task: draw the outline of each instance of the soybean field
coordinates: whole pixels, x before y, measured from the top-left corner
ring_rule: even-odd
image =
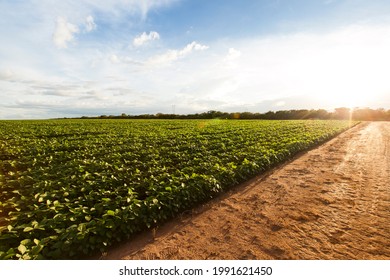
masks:
[[[326,121],[316,120],[294,121],[222,120],[64,120],[0,121],[0,259],[77,259],[84,258],[96,252],[104,252],[113,244],[129,239],[135,234],[161,223],[196,205],[209,200],[218,194],[291,158],[298,153],[325,142],[350,127],[352,123],[345,121]]]

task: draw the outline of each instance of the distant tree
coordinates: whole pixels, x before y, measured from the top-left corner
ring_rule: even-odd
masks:
[[[323,109],[318,109],[317,111],[316,109],[315,117],[313,118],[320,119],[329,119],[330,117],[330,113],[327,111]]]
[[[170,114],[159,113],[153,114],[132,115],[128,115],[124,113],[116,116],[112,115],[109,116],[105,115],[101,115],[98,117],[88,117],[84,116],[80,118],[108,118],[117,119],[121,118],[138,119],[213,119],[217,118],[224,119],[256,119],[279,120],[302,119],[338,119],[340,120],[353,118],[354,120],[367,121],[387,120],[390,121],[390,110],[386,111],[383,107],[375,110],[368,108],[356,108],[352,110],[348,108],[342,107],[334,109],[334,112],[329,112],[323,109],[314,110],[314,109],[309,110],[305,109],[295,110],[291,110],[269,111],[265,113],[241,112],[237,112],[231,113],[212,110],[206,112],[186,115]]]
[[[336,119],[341,120],[345,120],[350,118],[351,109],[349,108],[342,107],[340,108],[336,108],[333,114],[333,118]]]
[[[270,120],[275,119],[275,113],[273,111],[269,111],[264,114],[264,119],[266,119]]]

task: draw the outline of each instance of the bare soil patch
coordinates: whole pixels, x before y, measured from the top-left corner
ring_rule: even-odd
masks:
[[[345,132],[323,145],[302,155],[294,160],[240,186],[209,203],[185,214],[161,227],[142,234],[130,242],[124,243],[108,252],[103,259],[246,259],[390,259],[390,122],[373,122],[361,124]]]

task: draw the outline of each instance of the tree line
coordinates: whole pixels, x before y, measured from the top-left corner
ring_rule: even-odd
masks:
[[[279,120],[290,120],[313,119],[317,119],[326,120],[330,119],[345,120],[351,119],[361,121],[390,121],[390,110],[381,109],[359,108],[352,109],[343,107],[341,108],[337,108],[332,112],[322,109],[310,109],[270,111],[264,113],[242,112],[235,112],[233,113],[217,111],[213,110],[201,113],[189,114],[163,114],[165,113],[150,114],[130,115],[123,113],[120,115],[101,115],[97,117],[90,117],[84,116],[80,118],[119,119],[217,119],[246,119]]]

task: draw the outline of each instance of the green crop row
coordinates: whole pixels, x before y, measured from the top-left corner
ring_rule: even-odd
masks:
[[[301,151],[323,142],[349,127],[350,123],[342,121],[295,121],[163,120],[49,120],[45,121],[0,121],[0,259],[66,259],[81,258],[99,251],[105,251],[111,245],[175,216],[179,213],[213,197],[217,194],[291,157]]]

